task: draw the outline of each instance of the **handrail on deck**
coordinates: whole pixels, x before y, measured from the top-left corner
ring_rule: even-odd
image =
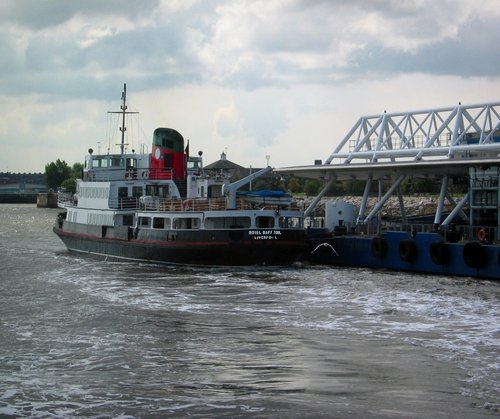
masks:
[[[121,197],[108,200],[108,205],[110,209],[121,210],[136,210],[159,211],[187,211],[191,212],[210,211],[218,211],[227,210],[227,206],[226,197],[206,198],[163,198],[151,196],[143,197]],[[58,194],[58,205],[69,207],[76,207],[78,203],[77,195],[72,195],[71,193],[59,191]],[[236,201],[236,210],[246,210],[257,209],[249,202],[239,197]],[[298,208],[291,206],[287,209],[294,210],[301,210]],[[266,209],[275,209],[272,205]]]
[[[91,182],[103,181],[136,180],[146,180],[150,179],[157,180],[170,180],[174,178],[174,173],[173,169],[157,168],[126,168],[120,167],[118,168],[94,169],[90,169],[84,172],[83,180]]]
[[[420,233],[437,233],[442,235],[445,240],[450,241],[456,241],[457,238],[462,241],[481,241],[485,243],[490,242],[495,242],[500,241],[500,237],[498,235],[500,231],[498,227],[474,225],[454,225],[453,228],[444,230],[433,224],[385,222],[380,226],[380,230],[385,232],[392,231],[401,231],[413,235]],[[363,230],[365,234],[375,233],[375,231],[370,231],[369,225],[366,225],[367,231]]]

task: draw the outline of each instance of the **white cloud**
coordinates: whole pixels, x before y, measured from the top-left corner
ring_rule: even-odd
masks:
[[[234,104],[229,104],[231,105],[221,107],[215,110],[214,117],[214,130],[216,135],[222,138],[229,138],[234,137],[241,136],[243,131],[242,126],[241,120],[235,108]]]
[[[150,143],[153,128],[166,125],[177,129],[190,140],[193,148],[203,150],[206,163],[217,160],[221,151],[227,149],[230,160],[246,165],[265,162],[265,155],[270,153],[272,165],[302,164],[326,157],[333,148],[331,142],[342,136],[361,114],[452,105],[460,101],[466,103],[496,100],[500,85],[500,9],[496,0],[397,1],[393,0],[283,0],[271,1],[217,0],[212,1],[150,0],[138,2],[134,0],[84,1],[48,0],[41,2],[22,0],[3,0],[0,4],[0,47],[2,76],[0,83],[0,170],[8,164],[22,171],[42,170],[46,159],[62,158],[70,162],[80,161],[85,150],[104,137],[106,111],[117,107],[123,82],[127,82],[132,106],[141,113],[144,142]],[[309,133],[310,139],[305,147],[297,150]]]

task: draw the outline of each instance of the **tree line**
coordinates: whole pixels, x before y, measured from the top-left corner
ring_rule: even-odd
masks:
[[[291,176],[283,178],[276,178],[271,182],[271,186],[275,189],[279,189],[294,194],[304,194],[308,196],[315,196],[324,188],[325,182],[318,179],[308,179]],[[441,186],[441,181],[431,178],[407,178],[401,184],[401,191],[403,195],[428,194],[439,194]],[[326,192],[326,196],[359,196],[363,195],[366,183],[364,180],[347,180],[334,182]],[[461,193],[467,192],[468,188],[468,179],[464,178],[455,178],[451,186],[453,191]],[[391,180],[382,181],[382,192],[385,193],[392,184]],[[374,184],[371,190],[371,195],[378,194],[378,185]],[[255,191],[262,187],[258,182]]]
[[[76,179],[81,178],[83,171],[83,164],[79,163],[74,163],[71,167],[63,160],[57,159],[57,161],[46,164],[45,169],[44,176],[46,184],[49,188],[55,190],[59,188],[64,188],[74,193],[76,190]]]

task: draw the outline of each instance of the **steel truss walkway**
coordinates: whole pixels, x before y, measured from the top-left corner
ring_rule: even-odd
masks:
[[[337,146],[324,163],[311,166],[292,167],[277,169],[279,173],[291,174],[302,177],[320,178],[328,181],[325,187],[306,210],[306,216],[311,213],[334,181],[346,179],[364,179],[366,183],[357,221],[358,225],[367,223],[377,215],[390,196],[396,193],[399,198],[402,221],[406,221],[400,185],[405,178],[437,178],[441,180],[441,189],[435,217],[435,225],[448,225],[458,213],[465,217],[462,209],[470,200],[470,191],[460,201],[455,202],[448,190],[452,177],[469,176],[470,167],[499,167],[500,161],[500,102],[471,105],[459,105],[455,107],[409,112],[376,115],[361,117]],[[392,180],[391,185],[369,214],[365,215],[366,208],[373,181]],[[443,221],[441,217],[446,199],[455,207],[450,215]]]

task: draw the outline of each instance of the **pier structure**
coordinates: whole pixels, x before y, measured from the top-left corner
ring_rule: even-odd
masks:
[[[500,157],[500,102],[469,105],[458,104],[453,107],[407,112],[386,113],[361,117],[338,144],[324,162],[316,161],[314,165],[280,168],[275,171],[285,174],[321,179],[326,182],[325,187],[306,210],[306,215],[311,215],[333,182],[345,180],[365,180],[364,194],[353,227],[360,231],[374,221],[389,198],[394,195],[398,196],[402,225],[407,222],[401,189],[402,182],[406,179],[422,178],[439,180],[441,184],[434,220],[434,229],[446,230],[459,216],[469,226],[470,234],[475,235],[475,229],[487,228],[491,231],[489,237],[500,240],[498,228],[500,224],[499,197]],[[468,192],[457,200],[450,192],[450,186],[455,182],[464,182],[468,183]],[[367,205],[370,194],[375,192],[378,184],[378,198],[376,204],[368,212]],[[448,215],[442,212],[447,200],[453,209]],[[384,190],[381,184],[389,180],[390,186]],[[467,205],[469,214],[463,212]]]

